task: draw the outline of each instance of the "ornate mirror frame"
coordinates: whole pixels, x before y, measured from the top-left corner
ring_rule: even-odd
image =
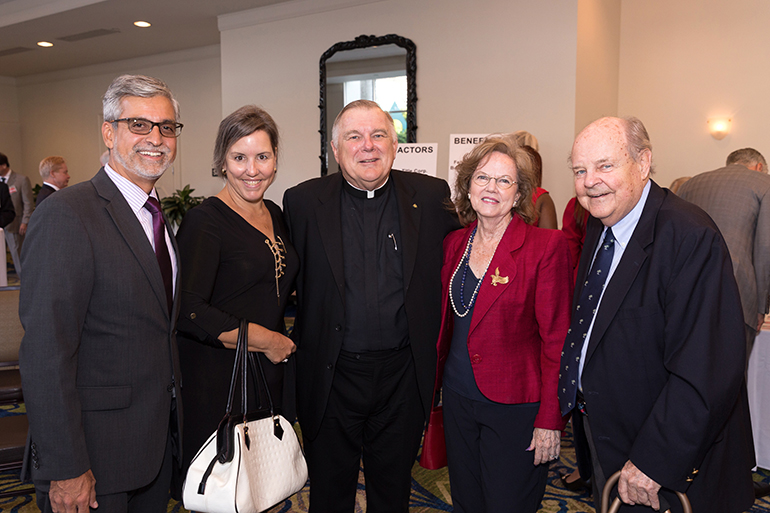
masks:
[[[321,165],[321,176],[325,176],[328,172],[327,160],[328,156],[327,145],[328,140],[327,125],[326,90],[327,89],[326,62],[336,53],[342,51],[372,47],[383,45],[394,44],[406,50],[407,102],[407,112],[406,116],[407,126],[407,142],[416,142],[416,104],[417,100],[416,89],[416,45],[410,39],[394,34],[389,34],[384,36],[362,35],[357,37],[352,41],[339,42],[335,44],[322,54],[319,64],[320,86],[319,108],[320,112],[320,132],[321,151],[320,155]]]

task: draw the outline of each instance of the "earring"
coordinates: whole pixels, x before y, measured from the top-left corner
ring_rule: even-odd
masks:
[[[468,196],[468,199],[472,198],[471,197],[470,191],[467,196]]]

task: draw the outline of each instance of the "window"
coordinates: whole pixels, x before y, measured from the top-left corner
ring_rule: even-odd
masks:
[[[406,143],[406,118],[407,92],[406,74],[383,78],[373,78],[344,81],[344,104],[361,99],[370,99],[376,102],[384,111],[389,112],[393,119],[399,143]]]

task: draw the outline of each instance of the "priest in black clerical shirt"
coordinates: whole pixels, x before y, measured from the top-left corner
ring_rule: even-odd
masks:
[[[360,100],[345,106],[334,122],[331,147],[342,172],[305,182],[285,192],[283,211],[302,264],[297,283],[298,311],[292,336],[297,345],[297,406],[310,473],[310,507],[313,512],[354,511],[360,461],[363,456],[368,512],[408,512],[412,468],[431,403],[436,367],[436,344],[440,323],[442,246],[444,235],[460,226],[455,214],[445,206],[450,193],[446,181],[422,175],[391,170],[398,143],[391,117],[374,102]]]

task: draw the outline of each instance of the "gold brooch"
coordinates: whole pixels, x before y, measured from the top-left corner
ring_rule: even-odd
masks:
[[[500,267],[496,268],[495,274],[491,276],[492,280],[492,284],[493,286],[497,286],[499,284],[507,284],[509,280],[510,279],[506,276],[500,276],[499,272],[499,268]]]

